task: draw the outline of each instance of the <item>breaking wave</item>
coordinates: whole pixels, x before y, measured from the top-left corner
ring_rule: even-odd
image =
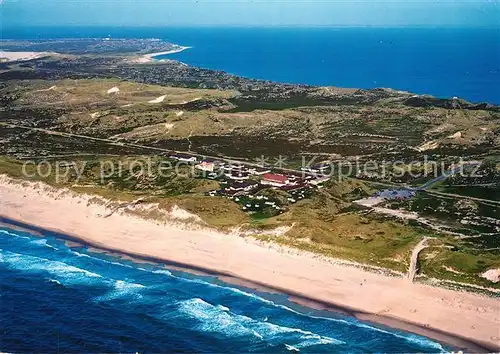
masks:
[[[29,256],[25,254],[20,254],[7,251],[2,251],[2,262],[5,263],[7,267],[25,272],[34,273],[48,273],[51,275],[68,280],[80,280],[83,278],[101,278],[101,275],[61,262],[33,256]]]
[[[50,249],[58,250],[58,248],[49,244],[47,240],[45,239],[41,239],[37,240],[31,242],[34,244],[41,245],[45,247],[52,248]]]
[[[208,332],[217,332],[230,337],[245,336],[253,336],[263,341],[272,342],[277,340],[281,341],[286,337],[298,341],[297,347],[302,347],[320,344],[333,344],[337,345],[346,343],[341,341],[297,328],[292,328],[271,323],[255,320],[247,316],[239,315],[233,313],[226,307],[214,306],[199,298],[195,298],[183,301],[178,304],[178,311],[191,317],[199,323],[198,327],[201,331]]]

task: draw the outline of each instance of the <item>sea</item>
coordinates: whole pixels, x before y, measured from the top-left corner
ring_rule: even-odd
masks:
[[[246,77],[290,83],[365,89],[383,87],[446,98],[457,97],[476,103],[485,102],[500,105],[500,28],[434,28],[326,27],[147,27],[26,27],[20,28],[4,28],[2,36],[6,39],[77,38],[85,37],[104,38],[158,38],[192,48],[167,57],[195,66],[225,71],[229,73]]]
[[[430,353],[445,352],[451,349],[435,341],[418,335],[359,321],[345,315],[310,309],[289,302],[284,294],[263,293],[224,283],[213,276],[202,276],[171,269],[166,264],[126,260],[119,255],[106,253],[80,245],[70,244],[58,235],[47,231],[29,231],[1,223],[0,230],[0,351],[13,353],[30,352],[46,353],[51,352],[77,353],[96,352],[151,353],[170,352],[211,353],[234,352],[277,353],[297,352],[310,353],[371,353],[413,352]]]

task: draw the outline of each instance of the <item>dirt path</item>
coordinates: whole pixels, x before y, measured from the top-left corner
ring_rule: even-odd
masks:
[[[416,275],[418,271],[418,257],[421,251],[428,247],[427,241],[432,238],[428,237],[424,237],[416,246],[413,250],[411,255],[410,264],[408,272],[408,279],[413,282]]]
[[[493,204],[500,205],[500,201],[493,200],[480,198],[467,196],[457,194],[447,193],[435,191],[426,190],[425,192],[432,195],[448,197],[464,199],[472,200],[480,202],[492,203]]]

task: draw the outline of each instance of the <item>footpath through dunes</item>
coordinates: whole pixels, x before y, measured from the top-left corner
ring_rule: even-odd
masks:
[[[429,237],[426,237],[421,240],[413,250],[411,256],[409,269],[408,274],[408,279],[413,282],[418,271],[418,258],[421,251],[428,247],[428,243]]]
[[[246,239],[202,229],[188,230],[177,227],[175,223],[159,224],[122,213],[118,211],[106,218],[101,217],[110,213],[104,205],[86,203],[83,198],[70,192],[59,195],[57,200],[30,183],[25,186],[9,183],[1,182],[2,207],[0,213],[5,217],[47,229],[57,230],[71,236],[60,236],[110,251],[119,252],[151,261],[162,261],[196,271],[204,271],[230,281],[243,282],[253,287],[288,293],[294,300],[323,308],[339,309],[351,315],[415,332],[472,351],[497,351],[499,343],[497,329],[499,325],[497,299],[418,284],[413,284],[402,278],[395,278],[367,272],[357,268],[341,266],[333,260],[329,262],[312,255],[283,248],[270,248]],[[461,318],[459,322],[448,319]]]

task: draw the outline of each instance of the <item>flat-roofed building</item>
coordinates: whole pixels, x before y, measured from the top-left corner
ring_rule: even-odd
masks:
[[[262,184],[280,187],[283,186],[290,184],[290,182],[287,176],[278,174],[266,173],[268,174],[264,174],[262,182]]]

